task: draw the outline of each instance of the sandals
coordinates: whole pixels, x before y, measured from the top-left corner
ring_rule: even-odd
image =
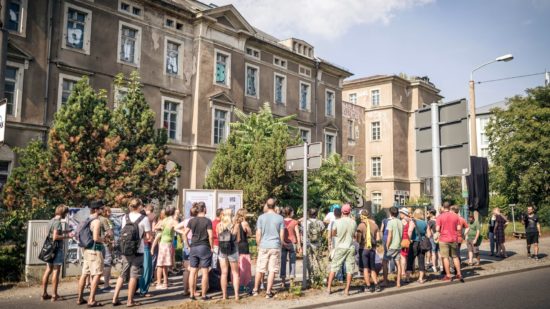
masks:
[[[96,301],[94,303],[90,304],[87,305],[88,308],[98,307],[102,307],[104,305]]]
[[[206,301],[212,299],[210,296],[207,295],[200,298],[204,301]]]
[[[81,300],[77,300],[76,304],[79,305],[87,304],[87,300],[83,299],[79,299]]]
[[[118,301],[112,302],[112,306],[114,306],[114,307],[122,305],[122,303],[121,302],[117,300]]]
[[[48,294],[43,294],[41,297],[41,298],[43,301],[46,300],[52,299],[52,296]]]
[[[130,304],[127,304],[127,307],[134,307],[143,305],[139,302],[134,302]]]
[[[66,299],[62,296],[56,295],[52,295],[54,296],[51,296],[51,301],[54,302],[59,301],[63,301]]]

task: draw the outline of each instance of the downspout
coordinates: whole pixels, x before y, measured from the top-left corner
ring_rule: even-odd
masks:
[[[51,40],[53,28],[53,0],[48,0],[48,13],[47,17],[48,27],[46,41],[47,58],[46,69],[46,75],[44,95],[44,104],[43,125],[48,128],[48,120],[49,94],[50,75],[51,55],[51,49],[52,47]],[[44,145],[47,143],[48,129],[44,132],[43,140]]]
[[[9,0],[2,0],[0,4],[1,5],[0,16],[2,25],[0,31],[0,99],[5,98],[5,94],[4,90],[5,84],[5,72],[7,57],[8,30],[5,27],[5,22],[8,17],[8,10]]]
[[[315,139],[312,139],[312,141],[316,141],[323,142],[318,139],[318,105],[317,99],[318,83],[318,74],[320,67],[320,62],[316,57],[315,60],[315,67],[314,86],[314,90],[315,88],[314,95],[314,112],[315,116],[314,120],[315,130]]]

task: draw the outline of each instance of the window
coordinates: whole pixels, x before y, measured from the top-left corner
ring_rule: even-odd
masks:
[[[76,84],[80,79],[79,77],[63,74],[59,74],[58,97],[58,101],[57,108],[58,112],[61,108],[61,106],[67,102],[70,95],[73,89]]]
[[[372,212],[370,213],[376,213],[380,210],[382,203],[382,194],[379,192],[373,192],[372,195],[371,199],[372,207]]]
[[[246,54],[255,58],[260,59],[260,51],[254,48],[250,47],[246,47]]]
[[[126,14],[137,17],[141,18],[142,16],[143,8],[139,5],[126,1],[119,0],[119,11]]]
[[[352,93],[350,94],[349,95],[349,102],[353,104],[357,104],[357,95],[356,93]]]
[[[371,139],[372,141],[376,141],[380,140],[381,136],[380,126],[380,122],[378,121],[376,122],[372,122],[371,125]]]
[[[379,90],[372,90],[371,93],[371,100],[372,106],[379,106],[380,102],[380,95]]]
[[[259,88],[259,69],[257,66],[249,65],[251,64],[246,64],[246,95],[249,96],[257,98],[259,96],[258,92]]]
[[[275,73],[274,78],[274,100],[276,104],[285,104],[286,102],[286,77],[283,75]]]
[[[483,148],[481,148],[480,151],[480,155],[481,157],[485,157],[488,158],[489,156],[489,149],[485,147]]]
[[[299,68],[299,74],[302,75],[309,77],[311,77],[311,69],[305,67],[300,65]]]
[[[381,177],[381,158],[379,157],[372,157],[371,160],[371,176],[374,177]]]
[[[273,64],[276,66],[287,69],[287,61],[279,57],[275,56],[274,57]]]
[[[348,139],[352,141],[355,140],[355,127],[354,122],[353,120],[349,120],[347,121]]]
[[[213,123],[213,144],[216,145],[223,143],[226,139],[228,135],[228,119],[229,111],[224,109],[218,108],[214,108]]]
[[[0,161],[0,190],[2,190],[4,185],[6,184],[9,174],[9,169],[11,162],[9,161]]]
[[[355,170],[355,157],[351,155],[348,155],[347,157],[347,161],[351,166],[352,170]]]
[[[141,41],[141,28],[120,21],[119,36],[119,43],[118,47],[119,63],[127,64],[137,66],[139,67],[140,63]]]
[[[183,28],[183,24],[175,19],[174,18],[166,17],[165,20],[164,26],[167,28],[169,28],[177,30],[182,30]]]
[[[115,87],[114,96],[114,107],[116,107],[124,100],[128,93],[128,89],[125,87]]]
[[[309,83],[301,82],[300,80],[300,96],[299,94],[300,102],[300,110],[307,111],[309,111],[310,107],[311,93],[311,87]]]
[[[214,71],[215,71],[215,84],[230,87],[230,70],[231,66],[230,59],[230,55],[226,53],[215,50],[215,59],[216,59]]]
[[[24,65],[19,63],[16,63],[8,61],[6,66],[5,75],[5,97],[7,101],[6,112],[7,115],[19,119],[20,112],[20,108],[22,100],[23,81]]]
[[[180,41],[168,38],[165,38],[165,48],[166,52],[165,59],[165,73],[172,76],[183,77],[183,65],[182,58],[183,48],[182,50],[183,43]]]
[[[182,109],[183,101],[171,98],[162,97],[162,116],[163,114],[162,124],[163,128],[165,128],[167,132],[168,138],[173,141],[181,141],[181,124],[183,120]]]
[[[63,28],[64,34],[64,38],[62,48],[69,49],[87,54],[91,53],[90,52],[91,17],[91,11],[66,3],[65,6],[65,27]]]
[[[335,150],[336,144],[336,135],[331,133],[325,133],[325,153],[326,157],[327,157],[336,152],[336,148]]]
[[[165,26],[168,27],[173,28],[175,25],[175,23],[173,19],[171,19],[167,18],[165,22]]]
[[[335,110],[335,103],[334,101],[335,97],[335,93],[332,91],[328,90],[325,92],[326,106],[326,116],[334,117],[335,113],[334,108]]]
[[[302,141],[305,142],[310,143],[311,141],[311,130],[309,129],[303,128],[299,128],[300,136]]]
[[[11,0],[9,3],[7,20],[5,24],[6,29],[19,34],[25,36],[26,21],[27,9],[27,0]]]

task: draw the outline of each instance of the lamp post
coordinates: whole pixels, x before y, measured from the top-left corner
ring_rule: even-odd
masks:
[[[469,93],[470,97],[469,106],[470,128],[470,156],[477,156],[477,131],[476,124],[475,101],[475,83],[473,77],[473,73],[478,70],[490,64],[501,61],[506,62],[510,61],[514,58],[512,54],[506,54],[488,62],[481,65],[475,68],[471,71],[469,85]]]

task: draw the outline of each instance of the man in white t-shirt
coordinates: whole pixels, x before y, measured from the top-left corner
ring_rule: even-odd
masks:
[[[122,259],[123,265],[122,270],[117,282],[112,302],[113,306],[117,306],[121,304],[118,299],[120,292],[125,280],[129,277],[127,306],[139,306],[140,304],[133,301],[133,299],[141,273],[144,257],[144,239],[151,242],[151,226],[149,221],[146,216],[142,215],[141,212],[143,206],[141,200],[135,198],[130,201],[128,206],[131,211],[128,215],[123,217],[121,228],[124,229],[128,219],[133,223],[137,223],[139,232],[140,242],[137,251],[134,255],[122,255]]]

